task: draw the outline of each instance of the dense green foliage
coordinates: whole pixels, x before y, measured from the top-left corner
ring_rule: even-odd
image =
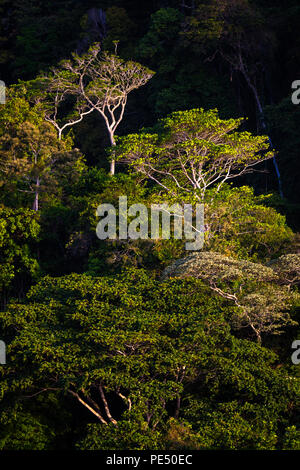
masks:
[[[297,78],[300,62],[298,26],[300,10],[297,0],[268,2],[255,0],[177,0],[142,2],[134,0],[70,0],[64,1],[0,0],[0,79],[6,81],[6,104],[0,104],[0,340],[6,343],[7,364],[0,364],[0,450],[131,450],[252,449],[263,450],[300,449],[299,392],[299,366],[291,362],[293,340],[299,339],[299,286],[300,276],[299,231],[299,108],[291,102],[291,84]],[[200,252],[188,253],[184,239],[169,238],[100,240],[96,235],[98,205],[105,203],[118,208],[119,196],[127,196],[128,206],[142,202],[149,210],[152,204],[205,204],[204,247]]]
[[[38,446],[43,437],[45,417],[38,399],[40,393],[45,394],[45,400],[53,399],[74,402],[73,414],[82,405],[92,414],[83,415],[75,435],[79,434],[78,446],[83,449],[111,448],[130,449],[178,447],[209,448],[244,448],[271,449],[279,445],[296,417],[297,382],[292,381],[285,370],[273,368],[278,360],[275,354],[244,339],[234,338],[229,325],[234,309],[197,280],[159,282],[148,276],[145,271],[132,269],[119,276],[93,278],[82,275],[72,275],[58,279],[46,277],[30,291],[24,304],[12,302],[1,318],[5,338],[10,338],[8,353],[10,358],[9,364],[2,371],[1,393],[10,401],[29,395],[35,401],[37,417],[29,422],[41,439],[33,445]],[[14,448],[24,422],[15,423],[15,433],[4,440],[6,448]],[[49,439],[44,448],[53,446],[53,432],[49,432]],[[2,433],[13,426],[7,416]],[[57,415],[57,426],[62,427],[61,417]],[[86,435],[81,431],[86,426]]]

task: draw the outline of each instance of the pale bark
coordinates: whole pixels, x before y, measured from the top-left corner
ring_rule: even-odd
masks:
[[[107,400],[106,399],[103,387],[101,384],[99,387],[100,394],[104,407],[106,414],[108,418],[113,424],[117,425],[117,421],[113,418],[110,412],[110,411]]]
[[[78,393],[71,391],[73,390],[69,390],[67,391],[71,394],[84,406],[101,421],[102,424],[108,424],[103,417],[100,412],[95,410],[84,401],[78,394]]]
[[[34,198],[33,209],[34,211],[38,211],[39,207],[39,193],[40,179],[41,178],[37,177],[36,182],[35,196]]]

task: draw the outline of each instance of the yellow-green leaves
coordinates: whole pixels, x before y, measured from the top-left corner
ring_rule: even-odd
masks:
[[[192,110],[175,112],[159,122],[159,134],[140,133],[127,136],[118,140],[118,146],[115,153],[118,160],[129,165],[132,170],[142,174],[173,194],[180,192],[190,197],[191,193],[199,200],[203,201],[207,190],[211,187],[216,187],[218,191],[225,182],[241,175],[251,172],[253,166],[273,156],[273,152],[266,152],[270,148],[267,136],[255,136],[248,132],[235,132],[241,124],[243,119],[233,119],[223,120],[219,118],[217,110],[192,109]]]

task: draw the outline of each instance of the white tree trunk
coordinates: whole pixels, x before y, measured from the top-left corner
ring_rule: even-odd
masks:
[[[110,174],[112,177],[115,173],[115,159],[112,159],[110,163]],[[110,143],[112,147],[116,146],[116,141],[115,143],[114,135],[112,131],[109,131],[109,135]]]
[[[34,211],[38,211],[39,207],[39,192],[40,180],[38,176],[36,182],[35,196],[33,205],[33,209]]]

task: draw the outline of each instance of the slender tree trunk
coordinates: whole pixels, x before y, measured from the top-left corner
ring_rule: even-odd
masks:
[[[112,175],[112,177],[115,173],[115,160],[112,160],[110,164],[110,175]]]
[[[110,163],[110,174],[112,177],[115,173],[115,159],[112,159]],[[112,130],[111,132],[110,130],[109,135],[110,143],[112,147],[116,146],[116,144]],[[113,152],[114,154],[114,151]]]
[[[263,109],[259,96],[256,86],[254,86],[251,80],[245,70],[242,67],[242,70],[241,70],[248,85],[252,91],[254,95],[259,114],[261,122],[261,125],[264,130],[267,133],[270,145],[273,147],[272,141],[267,131],[267,127],[266,123]],[[272,160],[274,165],[278,182],[280,196],[283,198],[283,193],[281,176],[279,168],[277,163],[276,156],[274,155]]]
[[[176,407],[174,415],[174,418],[178,419],[177,418],[179,417],[179,413],[181,405],[181,399],[179,395],[176,400]]]
[[[39,192],[40,180],[38,176],[36,182],[35,196],[33,205],[33,209],[34,211],[38,211],[39,207]]]
[[[97,416],[101,423],[106,425],[109,423],[107,423],[99,412],[95,410],[90,406],[76,393],[71,390],[69,390],[67,391],[75,397],[76,397],[79,402],[84,406],[92,413],[96,416]]]
[[[107,400],[106,399],[103,387],[100,384],[99,389],[101,398],[104,406],[105,412],[109,420],[115,425],[117,425],[117,421],[113,418],[110,412],[110,411]]]

